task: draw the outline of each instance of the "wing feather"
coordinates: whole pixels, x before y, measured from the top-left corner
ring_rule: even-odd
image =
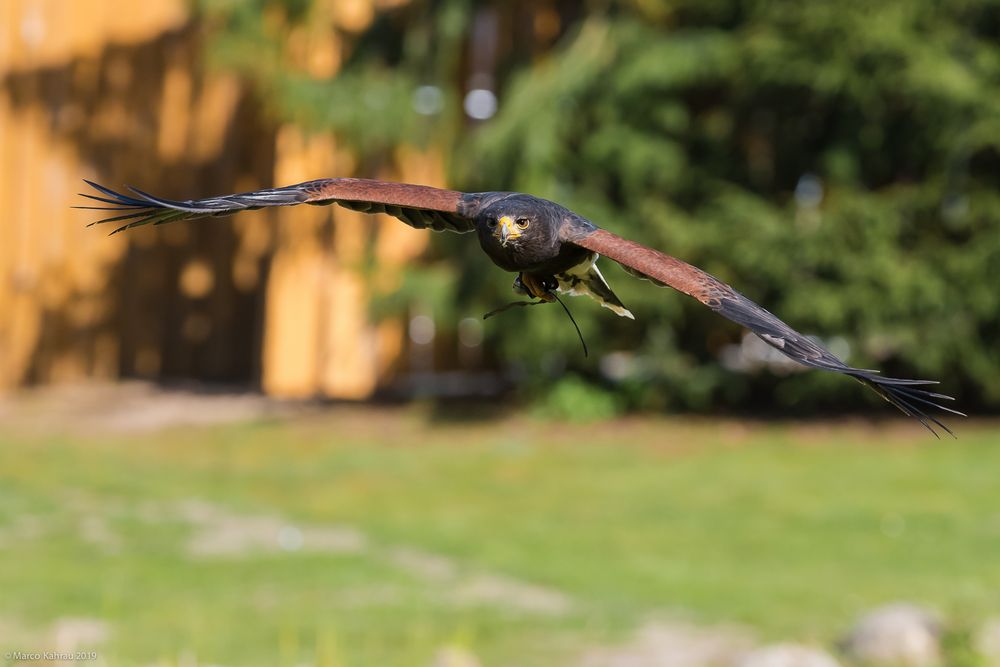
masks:
[[[110,205],[99,209],[111,212],[107,217],[94,221],[91,225],[139,218],[114,229],[112,234],[137,226],[230,215],[242,211],[274,206],[290,206],[302,204],[325,205],[335,203],[350,209],[370,213],[387,213],[418,229],[430,228],[439,231],[469,232],[473,230],[479,199],[477,195],[419,185],[353,178],[331,178],[311,181],[289,186],[193,200],[170,200],[130,187],[131,195],[124,194],[90,181],[84,181],[104,196],[80,193],[83,197]]]
[[[770,345],[797,362],[809,367],[848,375],[867,385],[904,413],[915,418],[936,436],[935,425],[953,436],[952,431],[938,419],[925,413],[920,406],[928,406],[961,416],[966,415],[941,404],[942,400],[954,400],[948,396],[919,388],[938,383],[934,381],[883,377],[876,371],[851,367],[820,345],[795,330],[771,313],[710,274],[683,261],[601,229],[596,229],[576,238],[569,239],[572,243],[605,256],[621,264],[628,272],[663,286],[668,286],[693,297],[721,315],[744,326]]]

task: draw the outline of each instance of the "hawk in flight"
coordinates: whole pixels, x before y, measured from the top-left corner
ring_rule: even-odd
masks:
[[[336,204],[359,212],[391,214],[413,228],[476,234],[483,252],[500,268],[517,274],[514,291],[547,302],[557,298],[554,294],[586,295],[623,317],[634,318],[610,288],[595,263],[600,254],[618,263],[629,273],[662,286],[669,286],[694,298],[721,315],[745,327],[785,355],[808,367],[849,375],[867,385],[908,416],[912,416],[937,436],[934,426],[953,434],[940,420],[924,411],[929,407],[964,416],[940,403],[952,398],[923,388],[937,382],[883,377],[875,371],[850,367],[822,346],[792,329],[777,317],[716,278],[690,264],[600,228],[584,218],[556,203],[526,194],[509,192],[465,193],[419,185],[350,178],[326,178],[278,188],[194,200],[176,201],[160,198],[130,187],[132,195],[125,195],[86,180],[99,194],[82,195],[103,205],[80,207],[108,211],[110,216],[90,224],[122,222],[112,233],[138,226],[220,216],[272,206]]]

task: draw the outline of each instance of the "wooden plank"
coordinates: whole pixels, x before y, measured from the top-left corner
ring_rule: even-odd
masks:
[[[354,172],[353,159],[329,136],[307,136],[293,126],[282,129],[276,140],[261,111],[251,107],[237,78],[201,73],[196,32],[176,32],[189,19],[185,0],[153,0],[147,3],[110,0],[93,5],[72,0],[11,0],[0,4],[0,75],[9,75],[0,88],[0,196],[8,213],[0,218],[0,363],[0,387],[121,374],[154,377],[252,378],[258,368],[264,390],[282,396],[368,397],[401,348],[403,326],[398,322],[374,326],[367,317],[370,288],[361,266],[374,241],[377,260],[399,268],[424,246],[427,236],[386,217],[375,218],[339,209],[303,207],[240,216],[235,222],[213,221],[143,230],[109,239],[100,229],[85,229],[86,214],[69,210],[83,177],[155,188],[168,196],[197,196]],[[372,17],[372,0],[356,0],[323,10],[322,30],[311,25],[293,58],[306,72],[328,76],[340,66],[340,47],[328,26],[363,26]],[[203,291],[184,283],[192,273],[205,272],[211,285]]]

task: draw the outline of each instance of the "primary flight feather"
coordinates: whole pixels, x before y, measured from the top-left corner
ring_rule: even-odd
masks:
[[[522,294],[545,301],[555,300],[555,293],[586,295],[623,317],[633,317],[606,283],[595,262],[601,254],[622,265],[629,273],[690,295],[719,314],[743,326],[793,360],[808,367],[845,374],[871,387],[883,398],[936,434],[935,426],[953,434],[939,419],[925,411],[928,406],[958,415],[963,414],[941,404],[952,397],[924,389],[936,381],[887,378],[874,371],[850,367],[840,359],[728,285],[690,264],[602,229],[582,217],[553,202],[522,193],[502,192],[466,193],[419,185],[351,178],[327,178],[289,186],[195,200],[174,201],[160,198],[130,187],[132,195],[122,194],[86,180],[101,195],[81,195],[104,205],[78,207],[110,212],[110,216],[90,224],[122,222],[112,233],[139,226],[226,215],[271,206],[336,204],[359,212],[389,214],[416,228],[477,234],[482,249],[498,267],[518,274],[513,289]]]

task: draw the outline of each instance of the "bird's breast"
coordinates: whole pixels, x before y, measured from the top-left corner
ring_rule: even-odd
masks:
[[[550,275],[566,271],[582,262],[588,256],[590,251],[571,244],[561,243],[553,247],[548,245],[541,246],[536,244],[521,242],[512,242],[505,246],[494,244],[483,244],[483,249],[493,262],[506,271],[515,272],[527,272]]]

